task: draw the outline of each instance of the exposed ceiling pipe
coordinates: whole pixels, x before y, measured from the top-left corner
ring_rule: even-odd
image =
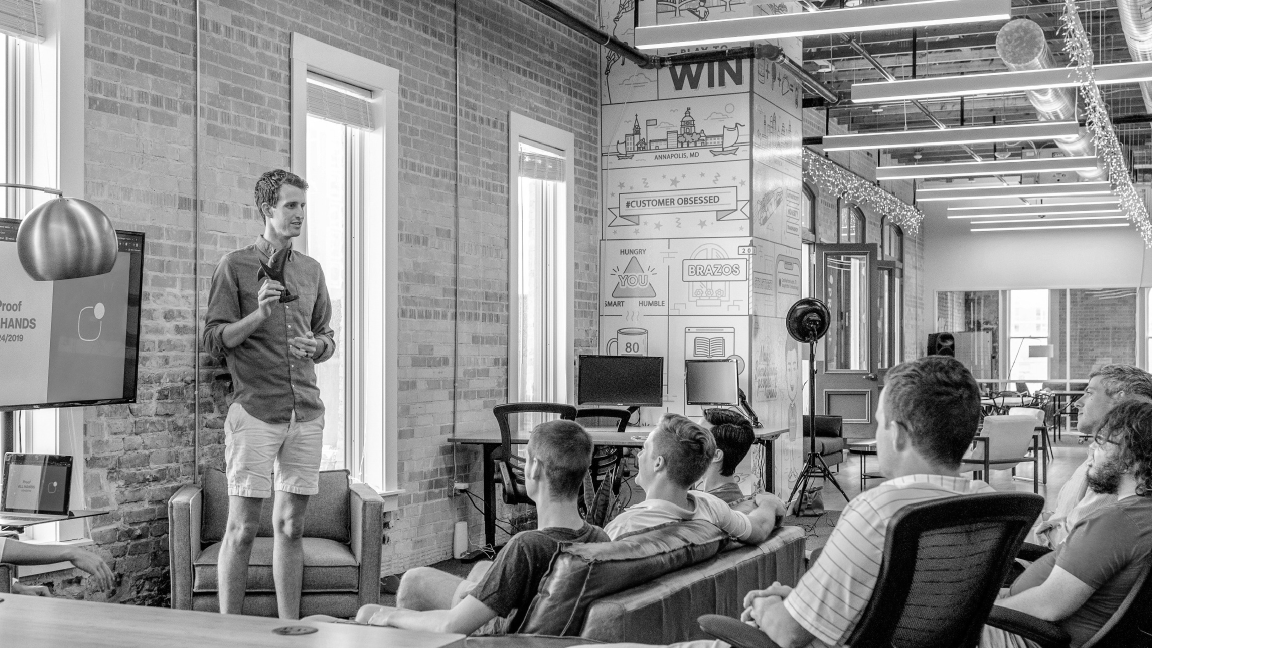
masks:
[[[895,81],[896,77],[881,64],[875,58],[850,36],[842,33],[843,38],[853,50],[867,61],[888,81]],[[942,121],[919,100],[911,100],[912,105],[940,129],[949,128]],[[965,144],[959,146],[976,161],[983,162],[983,158]]]
[[[839,100],[838,96],[819,81],[811,74],[794,61],[785,55],[779,47],[769,44],[756,47],[756,54],[759,58],[775,62],[782,67],[788,70],[797,77],[805,89],[819,96],[828,104],[836,104]]]
[[[1133,61],[1148,61],[1152,60],[1153,38],[1152,22],[1153,4],[1152,0],[1116,0],[1121,23],[1131,57]],[[1152,85],[1150,81],[1139,83],[1147,112],[1152,113]]]
[[[1015,19],[1003,26],[997,35],[996,42],[997,53],[1008,68],[1015,71],[1047,69],[1057,67],[1041,27],[1029,19]],[[1075,88],[1028,89],[1025,93],[1041,120],[1052,121],[1076,120]],[[1082,127],[1076,135],[1054,139],[1059,148],[1071,156],[1095,156],[1094,145],[1087,129]],[[1077,172],[1082,179],[1094,179],[1103,176],[1103,170]]]
[[[610,49],[644,69],[651,69],[680,64],[700,63],[748,58],[759,56],[775,62],[793,72],[807,90],[822,97],[827,103],[835,104],[839,98],[815,78],[774,46],[765,44],[759,48],[745,47],[706,51],[672,56],[658,56],[646,54],[558,6],[546,0],[519,0],[524,3],[598,44]]]

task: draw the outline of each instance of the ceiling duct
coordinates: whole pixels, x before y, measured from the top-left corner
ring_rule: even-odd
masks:
[[[1152,27],[1152,0],[1118,0],[1117,4],[1120,20],[1132,60],[1136,62],[1146,62],[1152,59],[1153,32]],[[1152,87],[1150,81],[1140,82],[1140,86],[1147,112],[1152,113]]]
[[[997,53],[1010,70],[1018,71],[1047,69],[1057,67],[1041,27],[1033,21],[1026,19],[1015,19],[1004,25],[997,34],[996,43]],[[1047,121],[1076,121],[1075,88],[1026,89],[1025,94],[1041,119]],[[1086,127],[1081,127],[1076,135],[1054,139],[1059,148],[1071,156],[1095,156],[1095,148]],[[1101,169],[1077,172],[1081,179],[1092,179],[1101,177],[1104,173]]]

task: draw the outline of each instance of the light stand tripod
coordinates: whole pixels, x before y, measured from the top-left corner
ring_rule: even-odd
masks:
[[[806,455],[799,475],[786,503],[792,503],[798,493],[802,496],[806,494],[813,479],[826,479],[837,489],[848,503],[849,498],[840,486],[817,450],[816,393],[816,366],[815,351],[816,343],[827,331],[829,324],[829,311],[823,302],[815,298],[803,298],[792,306],[787,317],[788,332],[795,340],[809,344],[809,385],[810,399],[809,420],[810,424],[809,449]]]

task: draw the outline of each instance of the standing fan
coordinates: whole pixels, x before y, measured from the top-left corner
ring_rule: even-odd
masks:
[[[793,503],[797,494],[806,495],[812,480],[822,478],[830,481],[848,502],[849,499],[817,451],[816,440],[817,427],[814,418],[816,411],[816,383],[815,348],[816,342],[826,334],[830,324],[830,312],[826,305],[818,298],[802,298],[791,306],[786,318],[787,329],[791,337],[800,343],[809,343],[809,373],[810,401],[809,416],[811,420],[809,447],[800,473],[793,489],[787,500],[788,505]]]

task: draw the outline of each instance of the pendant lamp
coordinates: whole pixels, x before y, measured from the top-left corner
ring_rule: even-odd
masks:
[[[87,201],[64,198],[60,190],[22,184],[0,183],[0,186],[36,190],[54,194],[58,197],[31,210],[20,224],[17,235],[19,260],[27,274],[36,281],[51,281],[95,276],[110,272],[115,264],[118,251],[117,237],[109,219],[100,209]]]

